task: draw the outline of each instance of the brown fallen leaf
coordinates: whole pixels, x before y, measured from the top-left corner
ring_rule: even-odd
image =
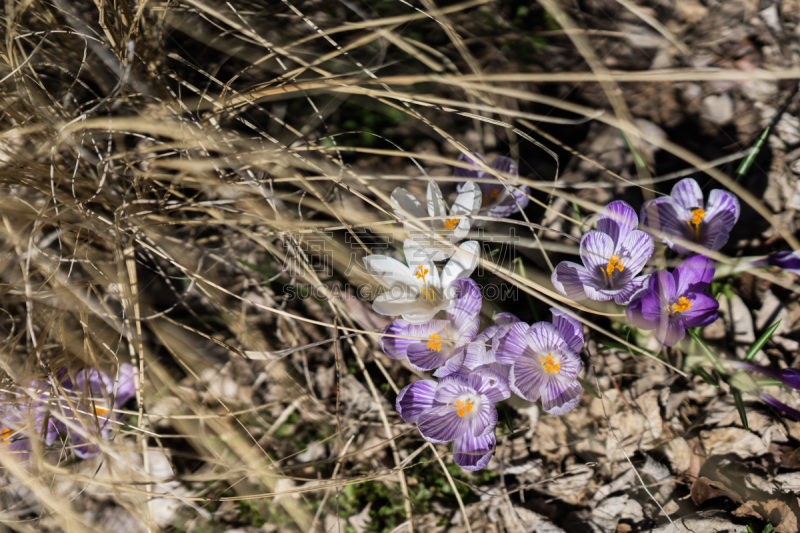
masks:
[[[733,514],[738,517],[754,517],[768,522],[773,525],[777,533],[798,533],[798,521],[797,517],[789,506],[785,502],[778,500],[771,500],[764,502],[756,502],[750,501],[735,510]]]
[[[693,501],[696,505],[700,506],[709,500],[720,497],[725,497],[740,505],[743,503],[742,498],[735,492],[729,489],[719,482],[713,481],[705,477],[700,477],[694,481],[691,487],[691,496]]]
[[[781,464],[780,466],[791,469],[796,469],[800,468],[800,447],[790,453],[782,457]]]

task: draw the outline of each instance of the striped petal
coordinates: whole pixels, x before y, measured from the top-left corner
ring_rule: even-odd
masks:
[[[627,237],[638,225],[638,217],[635,210],[628,204],[623,201],[614,201],[605,206],[598,216],[596,225],[597,231],[607,234],[615,245],[624,241]]]
[[[676,204],[671,197],[663,197],[645,203],[642,210],[643,225],[662,233],[662,241],[678,253],[687,253],[686,249],[675,242],[686,241],[692,242],[695,238],[687,222],[687,217],[684,209]]]
[[[617,249],[617,253],[620,257],[625,269],[628,270],[630,276],[632,277],[638,274],[652,255],[654,250],[654,244],[651,236],[644,232],[639,230],[635,230],[630,233]]]
[[[469,278],[461,278],[452,282],[447,288],[448,297],[455,300],[453,308],[447,311],[448,318],[455,323],[458,324],[470,318],[477,316],[481,308],[482,300],[480,289],[475,281]],[[449,293],[454,294],[451,298]]]
[[[615,242],[610,236],[603,232],[596,230],[592,230],[584,234],[581,240],[580,247],[580,254],[582,261],[589,273],[594,274],[606,267],[610,259],[615,253]]]
[[[470,433],[477,437],[483,436],[494,431],[498,421],[498,413],[494,405],[486,395],[481,395],[478,410],[469,420]]]
[[[698,243],[706,249],[712,251],[716,251],[722,248],[727,242],[729,238],[729,231],[725,221],[718,218],[701,225],[701,242]]]
[[[655,328],[655,320],[659,318],[661,309],[659,300],[652,292],[648,291],[644,296],[632,302],[627,306],[626,313],[629,320],[636,328],[644,330],[651,330]]]
[[[539,322],[532,325],[526,332],[526,336],[527,344],[532,351],[536,353],[546,353],[554,351],[561,351],[567,348],[566,342],[561,338],[553,324],[546,322]]]
[[[705,211],[706,218],[710,220],[718,219],[724,222],[727,230],[730,231],[739,219],[740,213],[740,204],[737,196],[732,193],[718,189],[714,189],[710,193],[708,202]]]
[[[678,205],[687,211],[704,207],[703,196],[702,191],[696,181],[691,178],[687,178],[678,182],[673,188],[670,195]]]
[[[434,404],[434,397],[437,385],[435,381],[427,380],[419,380],[403,388],[398,395],[396,402],[396,409],[405,422],[410,423],[416,423],[421,413],[432,408]]]
[[[502,364],[512,364],[517,358],[521,356],[528,347],[526,333],[529,328],[527,323],[519,322],[512,325],[505,336],[501,336],[497,335],[493,340],[493,347],[496,361]]]
[[[449,442],[457,439],[469,431],[469,422],[465,416],[458,416],[456,408],[449,404],[435,406],[419,414],[417,421],[419,430],[424,439],[431,443],[440,444]]]
[[[462,366],[466,356],[466,351],[462,348],[451,354],[436,370],[433,374],[434,377],[441,378],[457,373]]]
[[[509,368],[504,365],[484,365],[475,369],[471,375],[480,377],[479,383],[472,383],[476,391],[486,396],[491,402],[496,403],[508,399],[511,393],[507,381]]]
[[[583,266],[573,262],[565,261],[558,264],[556,268],[551,275],[551,281],[557,292],[573,301],[580,301],[587,298],[586,283],[591,277],[587,269]]]
[[[583,330],[583,326],[580,321],[571,316],[564,311],[554,308],[549,308],[553,316],[552,322],[558,333],[570,349],[574,352],[580,352],[584,345]]]
[[[380,347],[385,354],[392,359],[407,359],[407,349],[410,344],[417,342],[417,340],[400,337],[382,336],[379,339]],[[410,325],[407,321],[399,319],[392,322],[382,331],[383,335],[408,335],[407,330]]]
[[[462,153],[457,156],[457,161],[469,164],[476,168],[466,169],[459,167],[454,167],[454,176],[465,178],[478,178],[484,173],[478,169],[476,162],[478,158],[485,163],[486,161],[482,154],[475,152],[473,152],[472,156],[468,156]]]
[[[466,470],[471,471],[478,471],[485,467],[489,462],[496,446],[496,440],[493,432],[481,437],[475,437],[467,432],[454,443],[454,462]]]
[[[437,402],[448,404],[455,402],[457,397],[466,394],[475,394],[476,390],[469,386],[469,381],[468,376],[456,375],[452,375],[443,379],[438,383],[435,398]]]
[[[509,375],[509,386],[514,393],[527,400],[533,402],[537,401],[541,395],[544,386],[548,380],[540,362],[532,356],[527,356],[519,357],[511,367]]]
[[[636,298],[640,297],[640,293],[646,290],[650,275],[642,275],[634,278],[621,288],[621,289],[618,293],[614,295],[614,302],[620,305],[627,305]]]
[[[565,385],[554,380],[547,384],[545,393],[542,397],[542,408],[547,412],[554,415],[561,415],[566,413],[573,409],[578,403],[582,392],[582,388],[580,384],[576,382],[572,382]]]

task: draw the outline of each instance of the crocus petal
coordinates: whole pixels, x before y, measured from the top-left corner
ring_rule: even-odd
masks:
[[[792,368],[788,368],[781,371],[779,379],[783,382],[783,384],[793,389],[800,390],[800,370]]]
[[[431,409],[434,404],[434,398],[437,382],[429,380],[419,380],[403,388],[399,393],[396,402],[396,409],[405,422],[410,423],[416,423],[420,414],[424,411]]]
[[[459,417],[457,413],[457,409],[450,405],[437,405],[419,414],[417,421],[419,430],[424,439],[431,443],[440,444],[449,442],[457,439],[469,431],[469,422],[467,417]]]
[[[466,356],[466,350],[462,349],[459,349],[444,361],[444,363],[439,366],[433,374],[434,377],[441,378],[454,374],[462,367]],[[412,362],[410,358],[408,362]]]
[[[498,171],[498,172],[515,176],[519,176],[518,168],[514,161],[510,158],[504,156],[500,156],[495,158],[490,165],[490,169],[491,168]],[[504,181],[508,181],[507,179]]]
[[[451,258],[444,267],[442,274],[442,286],[446,288],[446,297],[451,298],[454,296],[447,294],[447,288],[451,283],[457,279],[469,277],[476,268],[480,251],[480,244],[476,241],[467,241],[460,244]]]
[[[478,158],[485,163],[485,158],[480,153],[474,152],[472,157],[466,155],[462,153],[457,156],[457,161],[471,164],[477,168],[472,169],[466,169],[458,167],[454,167],[454,174],[456,177],[469,178],[478,178],[483,173],[477,167],[476,158]]]
[[[526,333],[529,327],[526,323],[519,322],[512,325],[507,334],[501,337],[496,335],[493,341],[493,347],[496,361],[502,364],[512,364],[517,358],[521,356],[528,347],[528,342],[526,337]]]
[[[544,371],[540,362],[534,360],[533,356],[524,356],[516,359],[511,367],[509,375],[509,386],[514,393],[527,400],[533,402],[538,400],[542,392],[543,386],[547,380]]]
[[[458,324],[465,320],[478,314],[481,308],[482,300],[479,287],[474,280],[467,278],[460,278],[448,285],[447,293],[453,292],[452,296],[446,295],[450,298],[456,300],[452,309],[448,310],[448,316],[454,323]]]
[[[598,216],[596,225],[597,231],[607,234],[612,240],[615,245],[624,241],[628,236],[638,225],[638,217],[635,211],[630,205],[623,201],[614,201],[605,206]]]
[[[480,386],[476,387],[477,391],[485,395],[493,404],[508,399],[512,393],[508,387],[508,372],[511,368],[505,365],[490,364],[477,367],[472,374],[480,375],[481,379]]]
[[[618,293],[614,295],[614,302],[620,305],[627,305],[636,298],[640,297],[640,293],[646,290],[650,275],[642,275],[634,278],[622,287]]]
[[[706,218],[711,219],[719,218],[724,221],[728,231],[730,231],[738,220],[740,215],[740,204],[737,196],[729,192],[718,189],[714,189],[710,193],[708,202],[705,209],[705,214]]]
[[[393,258],[382,255],[369,255],[363,260],[366,271],[370,275],[383,286],[387,288],[398,286],[402,288],[418,286],[408,266]]]
[[[473,415],[469,420],[470,429],[468,432],[473,434],[477,438],[485,435],[494,431],[498,421],[498,413],[493,403],[484,395],[482,394],[477,413],[470,413]]]
[[[436,181],[430,180],[426,192],[426,204],[428,215],[432,217],[444,217],[447,213],[446,205],[442,193]]]
[[[377,313],[386,316],[396,316],[412,314],[424,314],[431,309],[430,303],[418,294],[415,296],[411,295],[405,298],[397,298],[393,296],[396,294],[405,294],[400,290],[396,288],[380,294],[373,302],[373,310]]]
[[[528,346],[533,352],[540,353],[547,353],[556,350],[563,350],[568,348],[565,342],[561,337],[553,324],[546,322],[539,322],[532,325],[526,332],[526,338]]]
[[[673,188],[670,195],[676,203],[684,209],[688,211],[698,208],[703,208],[704,206],[702,190],[694,179],[690,178],[685,178],[677,183]]]
[[[462,364],[470,370],[472,370],[482,365],[489,364],[495,362],[494,352],[491,348],[491,341],[493,333],[500,328],[497,326],[491,326],[476,336],[471,343],[465,347],[465,358]]]
[[[393,192],[390,198],[391,203],[397,208],[393,208],[395,214],[403,219],[415,219],[427,217],[427,213],[420,202],[408,191],[403,188],[396,188]],[[416,224],[425,225],[429,225],[429,222],[421,221]]]
[[[574,301],[581,301],[587,297],[584,281],[590,278],[588,270],[583,266],[573,262],[564,261],[558,264],[556,268],[551,275],[551,281],[556,290],[562,295]]]
[[[646,233],[639,230],[633,230],[626,238],[617,249],[617,254],[621,259],[625,269],[629,271],[633,277],[638,274],[652,255],[654,250],[654,244],[652,238]]]
[[[561,415],[570,411],[579,403],[582,391],[581,385],[575,381],[567,384],[563,384],[552,379],[546,386],[546,390],[542,397],[542,409],[553,415]]]
[[[628,305],[626,311],[628,319],[636,328],[644,330],[652,330],[655,326],[653,318],[654,313],[657,318],[660,311],[660,302],[656,295],[649,291],[645,295],[635,300]],[[645,307],[648,311],[646,314],[644,310]]]
[[[688,253],[686,249],[674,242],[676,239],[680,241],[693,241],[694,237],[685,217],[685,210],[675,204],[671,197],[664,197],[646,202],[642,209],[642,224],[663,234],[661,240],[678,253]]]
[[[724,221],[718,220],[715,219],[707,223],[702,229],[703,233],[702,235],[703,239],[700,243],[705,249],[712,251],[716,251],[722,248],[727,242],[729,238],[729,231]]]
[[[655,331],[657,339],[666,346],[676,346],[685,336],[685,327],[681,321],[661,320],[656,322],[656,326]]]
[[[134,396],[136,391],[135,374],[133,366],[126,363],[120,364],[117,380],[116,393],[114,399],[114,404],[117,408],[123,405]]]
[[[458,195],[451,209],[453,215],[468,216],[477,214],[480,208],[482,198],[482,194],[479,188],[474,182],[467,182]]]
[[[489,462],[493,453],[496,444],[496,440],[493,432],[481,437],[475,437],[467,432],[454,443],[454,462],[466,470],[471,471],[477,471],[485,467]]]
[[[701,292],[712,281],[715,271],[713,261],[702,255],[694,255],[681,262],[672,272],[676,285],[675,294],[679,296],[689,293]]]
[[[764,393],[760,393],[760,397],[764,402],[781,411],[791,417],[800,422],[800,411],[797,410],[779,401],[773,397]]]
[[[439,287],[440,283],[438,271],[433,260],[430,256],[430,250],[411,239],[406,239],[404,242],[403,250],[407,264],[407,270],[416,287]]]
[[[708,295],[701,293],[694,293],[686,296],[690,303],[690,309],[679,314],[684,323],[684,327],[689,328],[700,327],[708,325],[713,322],[718,318],[718,312],[719,304],[715,299]]]
[[[419,341],[416,339],[412,339],[401,337],[380,336],[379,341],[380,347],[387,356],[393,359],[407,359],[407,349],[409,345]],[[410,325],[407,321],[399,319],[392,322],[381,332],[385,335],[400,335],[398,336],[408,335],[407,330]]]
[[[800,276],[800,256],[797,251],[793,252],[784,251],[772,254],[766,257],[766,264],[773,266],[777,266],[781,268],[792,272]]]
[[[664,270],[660,270],[651,275],[648,284],[649,290],[652,291],[662,304],[663,307],[666,307],[668,303],[676,298],[676,284],[672,274]]]
[[[441,380],[437,385],[437,389],[435,397],[436,401],[445,404],[451,404],[456,401],[456,398],[464,394],[472,394],[476,393],[475,389],[469,386],[469,376],[462,376],[449,376]]]
[[[611,257],[615,251],[615,243],[611,237],[605,233],[597,230],[592,230],[584,234],[580,243],[580,255],[583,263],[590,274],[599,275],[599,271],[607,266]]]
[[[558,333],[570,349],[575,352],[580,352],[584,345],[583,330],[583,326],[580,321],[571,316],[564,311],[554,308],[549,308],[553,316],[552,322]]]

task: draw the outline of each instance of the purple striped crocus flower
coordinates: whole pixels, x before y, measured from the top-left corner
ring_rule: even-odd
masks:
[[[106,441],[113,434],[115,423],[121,415],[115,411],[133,397],[135,392],[134,368],[129,364],[122,364],[119,368],[118,380],[111,378],[103,372],[95,369],[87,369],[77,372],[72,380],[69,376],[60,384],[63,392],[56,406],[52,408],[60,410],[55,425],[59,433],[66,434],[76,456],[80,458],[90,458],[99,452],[98,445],[90,442],[95,434]]]
[[[584,344],[582,326],[576,319],[557,309],[551,308],[553,323],[539,322],[529,326],[521,321],[512,324],[508,333],[498,344],[495,356],[498,363],[510,365],[509,384],[512,391],[528,401],[535,402],[541,397],[543,409],[547,412],[556,415],[564,414],[574,408],[580,400],[582,389],[576,378],[582,369],[582,362],[578,354]]]
[[[401,319],[393,321],[384,330],[379,342],[384,352],[392,359],[408,359],[410,365],[416,370],[425,371],[438,369],[433,376],[444,377],[454,373],[461,367],[466,358],[480,359],[485,348],[482,344],[474,343],[480,326],[479,313],[482,301],[480,291],[475,281],[468,278],[461,278],[452,283],[455,305],[446,311],[445,319],[433,319],[421,324],[413,324]]]
[[[479,214],[487,216],[500,218],[509,216],[514,213],[525,209],[529,202],[529,187],[525,185],[518,185],[515,179],[502,182],[495,177],[479,169],[475,159],[479,159],[485,163],[486,161],[482,154],[475,152],[473,158],[460,153],[457,161],[472,164],[475,169],[467,169],[455,167],[454,176],[469,179],[492,179],[491,183],[477,182],[482,194],[481,205]],[[511,175],[515,177],[519,176],[518,167],[510,158],[502,156],[494,159],[488,167],[501,173]],[[471,182],[467,181],[459,184],[457,189],[459,193]]]
[[[405,422],[417,423],[421,436],[430,443],[440,444],[454,441],[454,462],[465,469],[472,471],[480,470],[488,464],[496,445],[494,432],[498,419],[498,414],[494,404],[508,398],[510,393],[504,378],[493,370],[485,367],[479,367],[467,375],[452,375],[444,378],[438,383],[428,380],[417,381],[401,390],[396,401],[396,409]]]
[[[607,205],[598,216],[595,230],[589,231],[583,235],[580,245],[580,255],[584,265],[566,261],[559,264],[551,275],[551,281],[559,293],[575,301],[579,301],[588,298],[599,301],[607,301],[613,299],[617,304],[627,305],[636,293],[642,289],[648,276],[637,276],[653,253],[654,247],[652,238],[643,231],[637,230],[638,218],[634,209],[624,201],[616,201]]]
[[[702,292],[712,280],[715,271],[712,260],[700,255],[696,255],[686,259],[675,268],[672,273],[662,270],[655,273],[650,277],[648,285],[627,308],[627,316],[636,328],[647,330],[654,330],[658,341],[667,346],[673,346],[684,338],[686,329],[705,326],[717,319],[719,303],[713,298]]]
[[[30,391],[24,391],[21,387],[16,395],[5,394],[0,399],[0,443],[6,451],[11,452],[14,458],[20,462],[24,462],[29,459],[32,446],[31,440],[43,437],[48,444],[54,440],[57,434],[52,421],[48,421],[47,428],[42,428],[46,414],[41,407],[41,403],[33,398],[42,398],[40,382],[32,382]]]
[[[641,211],[642,224],[664,233],[663,241],[672,249],[678,253],[685,254],[692,253],[673,238],[698,244],[711,251],[718,251],[727,241],[731,230],[740,216],[740,205],[738,199],[734,194],[718,189],[711,190],[707,205],[704,201],[702,191],[694,179],[687,178],[680,181],[673,187],[670,196],[665,196],[646,202]]]

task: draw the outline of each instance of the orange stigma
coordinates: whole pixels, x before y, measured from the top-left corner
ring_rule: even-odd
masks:
[[[452,407],[458,410],[456,414],[460,417],[464,417],[466,413],[471,412],[473,407],[472,403],[468,400],[465,402],[458,400]]]
[[[437,334],[433,334],[428,338],[432,339],[427,342],[427,348],[434,351],[439,352],[442,347],[441,340],[440,342],[441,337]]]
[[[691,306],[691,302],[687,298],[683,297],[679,297],[676,303],[671,304],[670,309],[670,315],[680,312],[684,312],[690,310]]]
[[[415,274],[416,278],[420,279],[424,279],[424,276],[430,271],[427,269],[423,269],[423,265],[418,265],[417,270]]]
[[[695,239],[699,238],[699,226],[706,214],[703,208],[698,208],[691,211],[692,217],[691,219],[687,219],[687,223],[691,229],[694,224]]]
[[[454,230],[456,227],[459,221],[460,220],[456,218],[454,219],[450,219],[445,221],[444,224],[445,228],[449,230]]]
[[[613,277],[614,270],[619,270],[620,272],[624,270],[624,266],[620,259],[618,255],[612,255],[605,269],[604,273],[605,277],[609,280]]]
[[[551,373],[558,374],[560,370],[560,364],[553,361],[552,354],[548,353],[547,357],[539,356],[540,361],[543,366],[545,373]]]

